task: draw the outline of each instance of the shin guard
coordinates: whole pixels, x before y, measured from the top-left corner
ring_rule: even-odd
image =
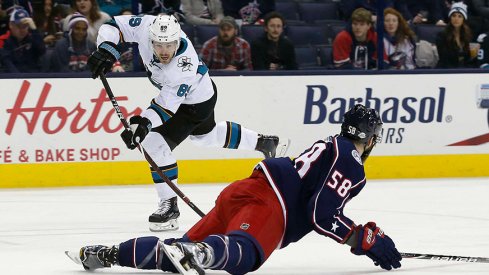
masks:
[[[224,270],[232,274],[244,274],[253,271],[258,267],[257,263],[259,260],[259,254],[253,242],[244,236],[236,235],[226,236],[228,235],[211,235],[202,241],[214,249],[215,260],[210,268],[216,270]]]

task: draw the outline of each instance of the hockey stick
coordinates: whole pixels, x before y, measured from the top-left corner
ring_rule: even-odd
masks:
[[[400,253],[403,258],[414,259],[434,260],[439,261],[445,261],[466,262],[487,263],[489,263],[489,258],[479,257],[472,257],[456,256],[442,255],[430,254],[408,253],[402,253],[403,252]]]
[[[206,216],[197,206],[193,204],[187,196],[173,183],[166,176],[156,164],[153,160],[146,152],[141,144],[137,144],[137,147],[142,154],[143,154],[145,158],[153,169],[174,192],[201,217]],[[125,129],[131,131],[130,127],[123,114],[122,113],[114,95],[112,92],[110,87],[104,74],[100,74],[100,78],[107,94],[119,118]]]

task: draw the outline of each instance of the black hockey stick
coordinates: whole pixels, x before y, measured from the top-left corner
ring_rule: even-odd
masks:
[[[445,261],[466,262],[485,263],[489,263],[489,258],[479,257],[474,257],[456,256],[442,255],[430,254],[408,253],[402,253],[403,252],[400,253],[403,258],[431,260],[440,261]]]
[[[141,153],[142,152],[144,156],[150,165],[170,188],[188,205],[200,216],[202,217],[205,215],[197,206],[193,204],[187,196],[173,183],[166,176],[156,164],[150,156],[145,151],[141,144],[137,144],[137,147]],[[110,87],[104,74],[100,74],[100,78],[102,82],[106,92],[119,118],[125,129],[131,131],[130,127],[123,114],[122,113],[114,95],[112,92]]]

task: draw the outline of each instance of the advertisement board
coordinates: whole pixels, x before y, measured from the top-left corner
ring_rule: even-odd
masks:
[[[477,74],[380,75],[251,76],[213,77],[218,87],[218,100],[215,112],[216,121],[233,121],[258,132],[290,138],[292,142],[288,154],[293,157],[300,153],[318,139],[339,133],[342,115],[354,104],[361,103],[380,111],[384,124],[382,143],[376,147],[366,167],[370,178],[395,178],[461,176],[488,176],[489,172],[483,167],[489,158],[489,110],[487,102],[487,77],[483,73]],[[0,124],[0,139],[4,148],[0,148],[0,187],[48,186],[151,183],[151,178],[146,163],[140,153],[128,150],[118,135],[123,129],[99,80],[70,78],[66,79],[1,79]],[[185,140],[174,152],[181,171],[180,182],[213,182],[230,181],[249,174],[253,166],[261,157],[260,153],[216,148],[200,148]],[[109,82],[126,118],[139,113],[147,107],[157,92],[148,79],[139,78],[109,78]]]

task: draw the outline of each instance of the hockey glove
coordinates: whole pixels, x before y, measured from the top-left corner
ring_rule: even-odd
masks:
[[[384,234],[383,230],[377,227],[374,222],[370,222],[363,226],[361,224],[355,228],[357,243],[356,247],[350,249],[352,253],[358,255],[366,255],[371,259],[372,259],[375,265],[380,265],[381,268],[388,270],[401,267],[401,263],[400,262],[402,258],[391,238]]]
[[[138,144],[142,142],[147,134],[151,131],[152,125],[149,119],[139,116],[134,116],[130,118],[130,126],[131,130],[126,129],[120,134],[127,147],[132,150],[136,148]]]
[[[92,78],[95,79],[101,74],[105,74],[111,70],[113,65],[120,57],[120,52],[118,49],[117,45],[111,42],[105,42],[100,43],[98,49],[93,52],[89,57],[87,62],[92,74]]]

